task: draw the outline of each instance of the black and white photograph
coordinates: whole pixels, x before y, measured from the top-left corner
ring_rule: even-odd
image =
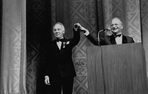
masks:
[[[148,0],[0,0],[0,94],[148,94]]]

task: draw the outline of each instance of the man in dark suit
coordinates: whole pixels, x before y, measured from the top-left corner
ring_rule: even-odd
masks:
[[[48,64],[47,71],[47,75],[45,77],[45,84],[51,85],[51,94],[61,94],[61,89],[63,92],[63,94],[72,94],[73,84],[73,80],[76,75],[75,69],[73,64],[72,55],[72,51],[73,47],[77,45],[80,39],[80,33],[78,28],[73,28],[73,37],[72,39],[68,39],[64,38],[65,30],[64,25],[62,23],[58,22],[53,27],[53,32],[56,38],[54,41],[53,40],[49,46],[48,45],[49,50],[47,52],[47,57],[46,59]],[[81,24],[77,23],[75,25],[79,26]]]
[[[126,36],[122,34],[123,25],[121,20],[119,18],[115,17],[112,19],[112,20],[110,29],[109,29],[105,31],[99,32],[98,37],[99,35],[99,39],[97,38],[92,37],[87,29],[83,27],[80,27],[84,30],[82,31],[86,31],[84,33],[91,42],[95,45],[104,45],[119,44],[130,43],[134,43],[134,41],[132,37]],[[106,32],[110,32],[113,34],[109,35],[106,35]]]

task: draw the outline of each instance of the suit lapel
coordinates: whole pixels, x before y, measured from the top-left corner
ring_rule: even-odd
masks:
[[[54,43],[54,48],[52,48],[56,50],[54,50],[56,55],[59,56],[60,54],[60,50],[58,46],[56,40]]]
[[[115,37],[112,35],[111,34],[110,40],[111,44],[116,44]]]
[[[111,36],[110,39],[111,44],[116,44],[116,42],[114,36]],[[123,35],[122,38],[122,44],[127,43],[127,39],[126,36]]]
[[[123,45],[125,43],[127,43],[127,39],[126,36],[123,35],[122,37],[122,41]]]

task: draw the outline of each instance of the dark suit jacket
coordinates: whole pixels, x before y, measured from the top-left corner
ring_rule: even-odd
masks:
[[[116,38],[112,35],[110,36],[106,36],[100,37],[100,41],[97,40],[99,39],[92,37],[90,34],[86,37],[95,45],[107,45],[116,44],[115,39]],[[122,39],[123,37],[122,42],[122,44],[129,43],[134,43],[134,41],[132,37],[127,36],[123,35]]]
[[[50,78],[51,82],[54,79],[58,79],[62,77],[72,77],[76,76],[75,69],[73,64],[72,55],[72,51],[73,47],[77,45],[80,39],[80,32],[78,31],[74,31],[73,29],[74,33],[73,33],[74,35],[72,39],[64,39],[65,44],[65,48],[62,48],[60,51],[57,45],[56,40],[52,41],[48,46],[48,48],[49,48],[47,52],[46,61],[48,64],[47,70],[47,74]],[[67,45],[66,43],[67,41]]]

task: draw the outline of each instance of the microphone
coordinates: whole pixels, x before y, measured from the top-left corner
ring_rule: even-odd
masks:
[[[108,29],[104,29],[98,31],[100,32],[111,31],[111,29],[109,28]]]
[[[104,29],[104,31],[110,31],[111,29],[109,27],[108,29]]]

